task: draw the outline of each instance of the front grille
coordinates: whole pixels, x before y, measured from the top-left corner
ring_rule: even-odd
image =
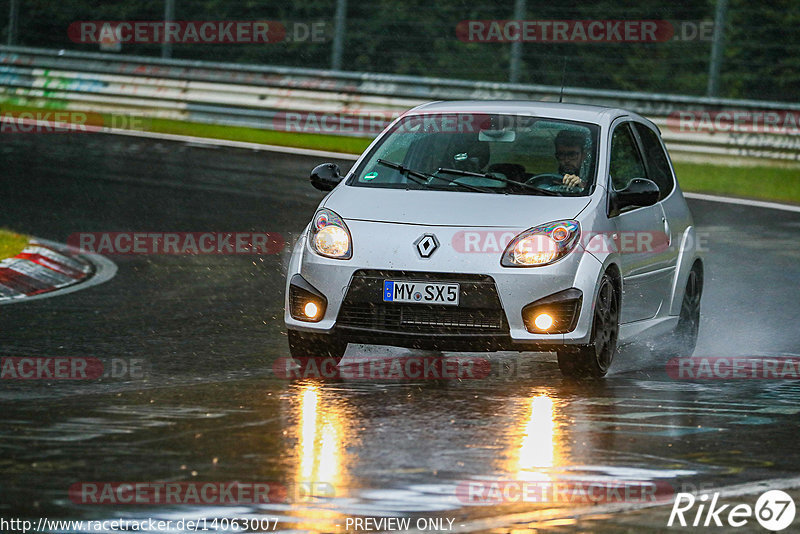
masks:
[[[338,321],[339,325],[360,328],[413,332],[432,331],[441,331],[442,328],[455,330],[453,333],[462,333],[488,331],[501,332],[504,326],[504,316],[502,310],[472,309],[453,309],[441,306],[395,304],[347,303],[341,307]]]
[[[498,310],[464,310],[417,308],[403,306],[400,310],[400,321],[402,325],[410,325],[488,329],[501,329],[503,314]]]
[[[360,270],[355,273],[339,313],[337,325],[341,327],[405,334],[475,335],[480,334],[500,335],[508,332],[508,325],[492,278],[484,275],[458,275],[450,273],[432,273],[397,271],[376,271]],[[459,307],[439,305],[382,302],[383,280],[396,280],[427,280],[439,282],[458,282],[460,286]]]

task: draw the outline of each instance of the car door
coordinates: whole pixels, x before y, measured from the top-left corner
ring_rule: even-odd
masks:
[[[633,122],[633,129],[641,147],[648,179],[652,180],[658,187],[660,192],[659,201],[664,216],[665,238],[669,248],[660,247],[659,254],[663,254],[660,260],[676,266],[679,253],[679,248],[673,239],[680,239],[682,228],[673,228],[669,222],[675,218],[675,213],[670,213],[670,202],[665,200],[675,188],[675,181],[670,163],[657,130],[641,122]]]
[[[654,317],[666,301],[675,266],[674,256],[670,251],[670,238],[663,208],[660,201],[652,206],[622,208],[619,212],[610,211],[609,215],[614,222],[616,232],[614,237],[619,253],[623,290],[620,323],[628,323]],[[630,181],[636,178],[649,178],[639,141],[632,121],[623,119],[613,126],[610,139],[609,184],[609,193],[611,197],[626,187]]]

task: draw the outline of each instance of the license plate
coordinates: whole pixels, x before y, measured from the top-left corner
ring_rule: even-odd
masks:
[[[396,281],[384,280],[383,302],[434,304],[458,306],[459,302],[459,284],[455,283],[435,283],[416,281]]]

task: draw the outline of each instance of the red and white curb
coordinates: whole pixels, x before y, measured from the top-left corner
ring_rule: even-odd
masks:
[[[104,282],[113,277],[116,272],[116,265],[100,255],[84,253],[72,247],[42,239],[32,239],[24,250],[15,256],[0,261],[0,304],[28,301],[37,298],[42,298],[74,291]]]

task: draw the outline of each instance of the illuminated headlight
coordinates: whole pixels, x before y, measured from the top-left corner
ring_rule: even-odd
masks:
[[[572,250],[580,239],[580,227],[577,221],[567,220],[550,223],[532,228],[521,233],[511,240],[505,250],[501,259],[501,265],[507,267],[525,267],[546,265],[559,260]]]
[[[348,229],[342,218],[331,210],[322,209],[317,212],[312,223],[309,235],[309,242],[312,249],[317,253],[326,257],[338,259],[348,259],[352,257],[352,240]]]

